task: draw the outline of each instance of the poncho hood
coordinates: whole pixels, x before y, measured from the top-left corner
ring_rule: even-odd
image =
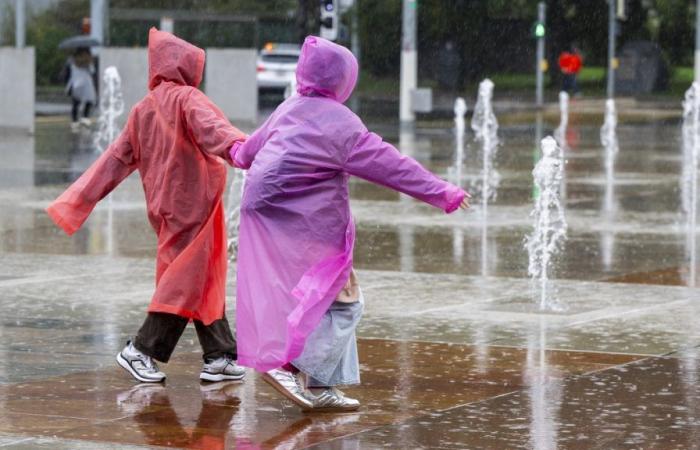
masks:
[[[307,96],[317,95],[333,99],[343,103],[349,98],[356,84],[358,75],[358,63],[353,54],[346,48],[319,37],[309,35],[304,41],[296,71],[297,89],[299,94]]]
[[[173,82],[177,84],[198,87],[202,80],[205,60],[205,51],[169,33],[151,28],[149,34],[148,50],[149,64],[149,89],[153,89],[164,81]]]

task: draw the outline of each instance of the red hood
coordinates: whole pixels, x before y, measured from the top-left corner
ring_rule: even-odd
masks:
[[[202,80],[205,58],[205,51],[169,33],[151,28],[149,34],[148,50],[149,62],[149,89],[153,89],[164,81],[168,81],[183,85],[198,87]]]

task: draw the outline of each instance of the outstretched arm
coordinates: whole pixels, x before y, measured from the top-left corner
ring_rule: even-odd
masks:
[[[225,160],[230,164],[232,163],[229,152],[234,143],[245,141],[245,135],[231,124],[220,109],[199,90],[193,89],[185,104],[185,112],[188,130],[193,140],[202,151],[219,157]]]
[[[406,194],[439,208],[449,213],[460,207],[464,208],[468,207],[468,194],[460,188],[440,179],[425,168],[412,158],[403,155],[393,146],[374,133],[365,131],[359,138],[349,154],[344,168],[349,173],[372,182]]]
[[[270,123],[275,116],[274,111],[259,128],[243,142],[234,144],[230,151],[231,158],[234,166],[246,170],[250,168],[257,154],[262,148],[266,142],[269,134],[268,129]]]
[[[47,208],[47,212],[53,221],[69,235],[75,233],[85,221],[98,202],[107,195],[129,175],[136,169],[136,162],[133,150],[129,141],[128,126],[110,146],[88,169],[81,177],[77,180]]]

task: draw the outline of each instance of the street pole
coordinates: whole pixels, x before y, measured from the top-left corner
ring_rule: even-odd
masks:
[[[614,98],[614,73],[616,69],[615,65],[616,29],[616,4],[615,0],[608,0],[609,6],[609,41],[608,58],[607,91],[607,98],[611,99]]]
[[[91,0],[90,5],[90,23],[91,31],[90,33],[91,37],[97,40],[101,43],[104,43],[104,32],[105,10],[105,4],[106,0]]]
[[[360,43],[359,30],[358,11],[359,7],[356,1],[352,7],[351,26],[351,50],[360,65]]]
[[[700,81],[700,0],[698,0],[696,4],[696,25],[695,48],[695,54],[694,77],[694,81]]]
[[[417,7],[418,0],[403,0],[402,44],[400,71],[400,121],[402,126],[412,126],[415,121],[415,115],[412,108],[412,103],[411,99],[412,93],[417,87],[417,52],[416,48],[417,32]]]
[[[15,0],[15,46],[20,49],[26,47],[26,13],[25,0]]]
[[[544,68],[543,66],[545,46],[545,36],[543,33],[541,36],[537,36],[536,63],[536,104],[538,108],[542,108],[544,101]],[[546,18],[546,6],[544,2],[538,2],[538,24],[544,26]]]

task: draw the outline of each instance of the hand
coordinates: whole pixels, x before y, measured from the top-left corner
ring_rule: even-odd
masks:
[[[459,207],[461,209],[465,210],[471,207],[469,201],[471,197],[471,195],[465,191],[465,195]]]

